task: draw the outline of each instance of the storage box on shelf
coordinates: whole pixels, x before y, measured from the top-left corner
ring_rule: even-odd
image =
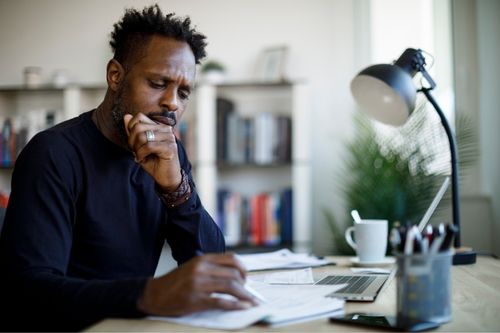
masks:
[[[17,156],[29,139],[42,130],[62,121],[76,116],[82,112],[94,108],[103,98],[105,91],[105,85],[82,86],[78,85],[69,85],[65,87],[56,87],[47,85],[34,88],[28,88],[21,86],[0,87],[0,128],[2,134],[0,140],[0,165],[3,170],[0,174],[0,191],[10,193],[10,181],[15,160]]]
[[[311,201],[309,143],[309,114],[307,110],[307,88],[305,84],[288,82],[274,83],[247,82],[218,84],[203,83],[197,87],[191,110],[186,113],[185,122],[190,129],[184,132],[182,136],[192,138],[185,142],[193,164],[197,189],[207,210],[216,220],[223,229],[228,245],[237,249],[251,248],[260,249],[287,246],[299,251],[308,251],[310,247],[310,231]],[[195,143],[193,148],[192,141],[194,137]]]

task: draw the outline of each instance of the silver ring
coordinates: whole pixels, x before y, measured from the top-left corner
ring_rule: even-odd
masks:
[[[155,133],[153,131],[149,130],[147,130],[146,132],[145,130],[146,138],[147,142],[154,142],[155,140]]]

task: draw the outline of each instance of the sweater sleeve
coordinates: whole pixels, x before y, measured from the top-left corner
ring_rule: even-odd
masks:
[[[180,142],[178,142],[180,164],[189,177],[192,193],[191,197],[187,201],[180,205],[167,210],[168,217],[167,222],[167,240],[172,250],[172,257],[180,264],[181,264],[193,257],[199,252],[204,253],[219,253],[225,251],[225,244],[223,234],[210,215],[203,206],[196,190],[191,171],[191,166],[184,148]]]
[[[11,195],[0,240],[0,282],[2,319],[0,325],[3,330],[39,331],[44,330],[79,330],[103,318],[116,316],[123,317],[134,317],[143,315],[137,310],[136,302],[146,283],[146,277],[114,280],[88,280],[66,276],[72,249],[72,241],[78,194],[78,163],[71,162],[79,158],[71,154],[69,149],[64,149],[64,139],[58,134],[49,135],[42,133],[34,138],[19,157],[13,174]]]

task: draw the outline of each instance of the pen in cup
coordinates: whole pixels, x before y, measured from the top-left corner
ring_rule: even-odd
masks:
[[[455,225],[451,224],[447,224],[445,230],[445,236],[440,248],[440,251],[445,251],[451,248],[452,241],[455,235],[458,231],[458,229]]]

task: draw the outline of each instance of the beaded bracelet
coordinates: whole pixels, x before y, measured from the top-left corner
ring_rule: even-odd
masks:
[[[189,183],[189,179],[185,171],[182,168],[181,171],[182,179],[180,184],[176,190],[172,192],[163,193],[157,190],[158,194],[164,205],[165,205],[169,208],[173,208],[185,202],[190,198],[192,193],[191,191],[191,187]]]

